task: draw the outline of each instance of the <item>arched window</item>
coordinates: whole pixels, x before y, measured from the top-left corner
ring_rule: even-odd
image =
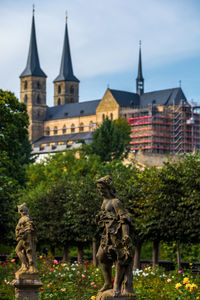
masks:
[[[28,82],[26,81],[24,81],[24,89],[27,89],[28,87]]]
[[[40,89],[41,86],[39,81],[37,81],[37,89]]]
[[[105,119],[105,114],[103,114],[102,117],[102,121],[106,120]]]
[[[58,94],[62,93],[61,92],[61,87],[62,86],[58,85]]]
[[[113,120],[113,113],[110,113],[110,119]]]
[[[65,134],[67,130],[66,131],[66,126],[64,125],[62,130],[63,134]]]
[[[40,104],[41,102],[40,95],[38,95],[37,98],[37,104]]]
[[[60,105],[61,103],[61,99],[59,98],[58,97],[57,105]]]
[[[27,104],[28,100],[28,97],[25,93],[24,99],[24,103]]]
[[[72,84],[70,87],[70,94],[74,94],[74,86]]]
[[[74,133],[75,131],[75,125],[73,123],[71,126],[71,133]]]
[[[54,134],[57,135],[58,134],[58,130],[56,125],[54,128]]]
[[[79,127],[79,131],[82,132],[84,131],[84,124],[82,122]]]
[[[48,126],[46,129],[46,135],[48,135],[49,137],[50,133],[50,128]]]

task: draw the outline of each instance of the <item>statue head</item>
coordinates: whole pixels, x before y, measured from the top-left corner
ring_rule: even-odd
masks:
[[[29,215],[29,213],[26,203],[24,203],[18,206],[18,213],[22,215],[22,216],[25,215]]]
[[[101,195],[105,197],[107,196],[116,197],[116,191],[112,181],[112,179],[110,175],[106,175],[106,176],[101,178],[96,181],[97,185],[97,187]]]

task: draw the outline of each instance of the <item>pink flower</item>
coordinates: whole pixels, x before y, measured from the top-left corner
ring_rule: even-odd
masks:
[[[167,280],[168,284],[169,283],[172,281],[169,277]]]
[[[182,270],[179,270],[178,273],[182,273]]]
[[[95,288],[98,286],[94,285],[94,289]]]
[[[52,268],[49,270],[54,271],[54,269]]]
[[[56,259],[52,262],[54,262],[54,264],[58,264],[58,261]]]
[[[95,282],[91,282],[91,285],[95,285]]]
[[[82,274],[82,278],[86,278],[86,275]]]
[[[89,263],[86,261],[85,260],[84,265],[87,265]]]

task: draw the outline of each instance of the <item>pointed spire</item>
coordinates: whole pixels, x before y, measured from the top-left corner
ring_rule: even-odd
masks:
[[[33,5],[33,13],[32,20],[31,35],[29,49],[27,63],[25,69],[20,76],[20,78],[24,77],[29,76],[47,77],[45,73],[42,70],[40,66],[38,53],[37,46],[36,36],[35,27],[35,22],[34,15],[35,9]]]
[[[142,64],[141,49],[141,41],[139,41],[139,54],[138,69],[138,74],[136,80],[136,89],[138,94],[141,95],[143,94],[144,90],[144,80],[142,72]]]
[[[70,51],[70,47],[68,35],[67,16],[66,14],[66,20],[65,29],[64,40],[62,56],[60,69],[60,73],[59,74],[54,81],[54,82],[63,81],[74,81],[79,82],[79,80],[74,76],[73,71],[71,56]]]

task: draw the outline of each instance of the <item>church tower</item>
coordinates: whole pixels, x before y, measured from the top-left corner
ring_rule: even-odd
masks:
[[[142,73],[142,65],[141,50],[141,40],[139,43],[139,54],[138,69],[138,74],[136,80],[136,93],[141,96],[144,92],[144,79]]]
[[[31,142],[35,141],[44,135],[44,129],[43,122],[46,116],[46,107],[47,109],[46,102],[46,74],[42,70],[40,66],[38,52],[37,47],[35,27],[34,10],[33,8],[32,24],[31,31],[31,35],[28,56],[27,63],[25,69],[20,76],[20,101],[26,104],[29,117],[29,138]]]
[[[68,35],[67,16],[66,19],[64,39],[64,40],[62,56],[60,69],[60,73],[59,74],[54,81],[54,106],[68,103],[72,103],[79,102],[79,80],[74,76],[70,51],[69,39]]]

